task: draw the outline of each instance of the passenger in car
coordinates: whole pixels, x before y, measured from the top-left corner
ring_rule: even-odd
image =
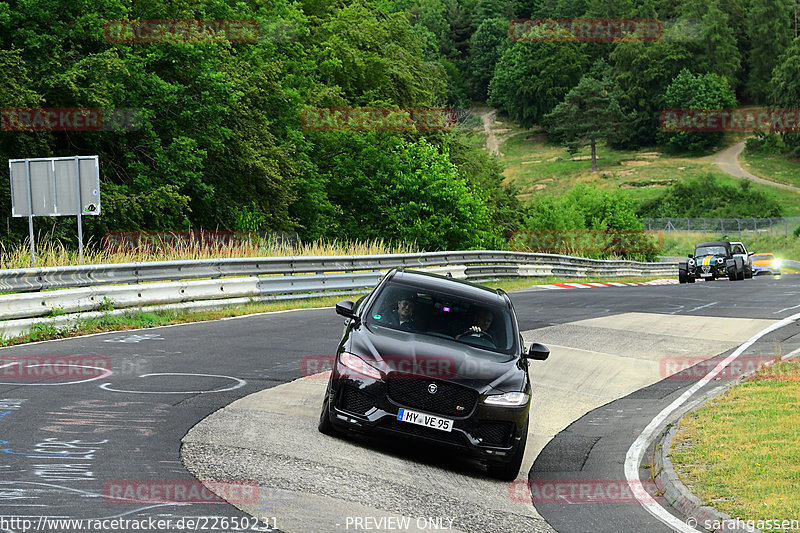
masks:
[[[416,322],[413,315],[415,308],[415,300],[413,295],[403,295],[397,300],[396,309],[391,311],[387,320],[387,324],[403,329],[415,331],[420,330]]]

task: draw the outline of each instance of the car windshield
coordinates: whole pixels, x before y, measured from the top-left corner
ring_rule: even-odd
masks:
[[[444,339],[503,354],[514,354],[516,347],[512,316],[509,309],[496,305],[473,301],[459,295],[443,291],[424,289],[394,282],[385,285],[365,315],[365,321],[368,327],[379,326],[410,331],[415,333]]]
[[[752,260],[756,261],[759,260],[773,260],[774,256],[771,254],[758,254],[752,256]]]
[[[726,256],[727,254],[726,248],[723,246],[704,246],[702,247],[697,247],[695,251],[695,257],[699,257],[703,256],[712,255]]]

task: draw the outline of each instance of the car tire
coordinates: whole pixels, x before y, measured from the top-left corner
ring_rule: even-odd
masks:
[[[527,440],[528,426],[527,419],[522,432],[522,437],[519,442],[516,450],[507,463],[491,463],[487,465],[487,471],[490,476],[505,481],[512,481],[516,479],[519,473],[523,459]]]
[[[679,269],[678,275],[679,281],[682,284],[687,283],[687,274],[685,270]]]
[[[745,271],[745,278],[749,279],[753,278],[753,272],[752,268],[746,268]]]
[[[727,268],[727,275],[730,281],[734,281],[738,280],[738,274],[736,270],[735,266],[732,265]]]
[[[330,420],[329,397],[327,391],[324,399],[320,415],[318,425],[318,430],[319,432],[329,436],[334,436],[338,434],[337,430],[333,426]]]
[[[687,276],[687,283],[695,283],[696,278],[692,276]]]

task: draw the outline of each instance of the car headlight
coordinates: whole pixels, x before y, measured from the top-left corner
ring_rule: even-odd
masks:
[[[347,352],[343,352],[339,358],[341,364],[350,369],[374,379],[382,379],[382,376],[379,370],[369,364],[362,358],[354,354]]]
[[[692,267],[696,266],[695,265],[695,260],[693,259],[689,259],[688,261],[688,265]]]
[[[717,258],[717,263],[720,264],[724,262],[723,258]]]
[[[529,397],[528,393],[518,392],[503,393],[505,394],[487,396],[483,403],[490,405],[505,406],[514,407],[523,405],[528,402]]]
[[[772,264],[773,267],[778,268],[781,266],[781,260],[779,259],[775,259]]]

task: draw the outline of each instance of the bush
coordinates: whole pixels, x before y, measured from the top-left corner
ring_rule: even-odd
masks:
[[[667,217],[713,218],[778,217],[782,215],[781,208],[777,201],[758,190],[752,188],[750,181],[741,180],[738,185],[728,184],[717,179],[711,173],[697,178],[682,180],[670,186],[660,195],[642,204],[638,212],[639,216],[656,218]]]

